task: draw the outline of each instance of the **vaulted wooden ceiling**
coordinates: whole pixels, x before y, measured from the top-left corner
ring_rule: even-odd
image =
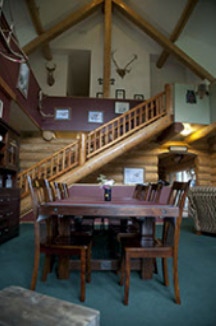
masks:
[[[184,28],[197,4],[199,0],[188,0],[182,13],[179,13],[179,18],[169,38],[165,36],[157,29],[129,6],[126,1],[118,0],[93,0],[71,13],[65,18],[50,28],[45,30],[41,22],[39,11],[34,0],[25,0],[38,36],[23,47],[25,53],[30,54],[39,47],[43,46],[43,52],[46,59],[51,60],[52,58],[52,54],[48,43],[70,28],[88,17],[96,11],[100,9],[104,16],[104,76],[103,92],[105,97],[109,96],[110,81],[111,50],[112,32],[111,32],[113,8],[119,10],[128,20],[132,22],[155,41],[162,46],[163,50],[157,62],[157,67],[162,67],[170,54],[174,56],[197,75],[202,79],[206,79],[212,82],[215,78],[210,73],[178,47],[174,43],[177,39]]]

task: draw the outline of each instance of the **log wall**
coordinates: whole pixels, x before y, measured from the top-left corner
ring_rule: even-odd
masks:
[[[109,178],[113,178],[117,184],[124,184],[124,168],[143,168],[144,172],[144,182],[155,182],[160,178],[169,180],[169,174],[178,171],[194,168],[196,175],[196,185],[204,186],[209,185],[216,186],[216,147],[211,145],[211,151],[207,143],[200,142],[197,144],[189,146],[189,153],[193,154],[196,157],[185,164],[177,164],[169,165],[165,171],[161,174],[161,170],[159,175],[159,166],[158,168],[160,154],[167,152],[164,145],[159,147],[157,143],[144,144],[115,159],[111,162],[107,164],[102,168],[94,172],[79,182],[84,183],[97,183],[97,178],[100,174],[104,174]],[[21,160],[21,167],[29,167],[33,160],[39,161],[39,158],[43,158],[49,153],[53,153],[57,150],[67,145],[70,141],[70,139],[55,139],[49,142],[39,139],[33,139],[28,140],[26,138],[22,143],[20,156]],[[73,138],[77,138],[73,134]],[[28,152],[24,152],[26,148]],[[39,153],[41,149],[41,155]]]

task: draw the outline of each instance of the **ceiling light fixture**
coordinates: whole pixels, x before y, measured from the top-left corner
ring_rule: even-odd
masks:
[[[173,145],[169,147],[169,151],[171,152],[180,153],[186,153],[188,150],[187,146],[175,146]]]

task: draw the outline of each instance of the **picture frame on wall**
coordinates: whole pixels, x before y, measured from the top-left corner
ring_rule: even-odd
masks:
[[[103,112],[101,111],[89,111],[88,114],[88,122],[93,123],[103,123]]]
[[[125,99],[125,94],[126,96],[125,91],[124,89],[116,89],[115,93],[115,97],[118,99]]]
[[[103,98],[103,92],[97,92],[96,95],[97,98]]]
[[[130,105],[129,102],[115,102],[115,113],[118,114],[122,114],[126,112],[130,109]]]
[[[71,116],[70,108],[55,108],[55,114],[54,116],[55,120],[70,120]]]
[[[28,65],[26,64],[28,63],[21,63],[20,66],[18,78],[17,87],[24,97],[27,98],[28,96],[29,79],[30,75],[30,70]]]
[[[144,95],[142,94],[134,94],[134,99],[138,100],[142,100],[140,101],[144,100]]]
[[[144,183],[144,169],[142,168],[124,168],[124,184],[131,184]]]

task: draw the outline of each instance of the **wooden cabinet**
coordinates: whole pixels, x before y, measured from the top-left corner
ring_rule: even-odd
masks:
[[[19,225],[20,203],[20,191],[17,187],[17,181],[16,183],[17,176],[19,156],[19,134],[14,130],[5,122],[0,118],[0,243],[1,243],[19,234]]]
[[[1,243],[9,239],[18,235],[19,233],[19,221],[20,199],[20,193],[19,189],[2,189],[4,188],[0,189],[0,243]]]

